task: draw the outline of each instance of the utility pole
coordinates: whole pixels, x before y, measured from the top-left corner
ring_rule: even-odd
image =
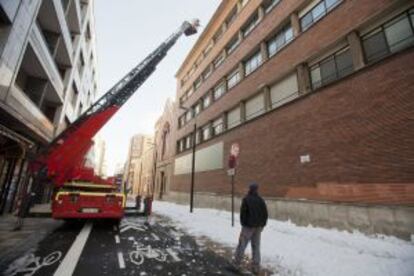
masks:
[[[190,199],[190,213],[193,213],[194,199],[194,187],[195,169],[195,162],[196,144],[196,134],[197,126],[195,122],[194,125],[194,126],[192,138],[192,159],[191,178]]]
[[[194,201],[194,196],[195,176],[195,163],[196,143],[196,136],[197,126],[196,121],[195,121],[192,135],[192,159],[191,174],[190,193],[190,213],[193,213]],[[178,107],[188,112],[189,111],[191,111],[192,110],[181,105]],[[196,120],[195,118],[193,119]]]

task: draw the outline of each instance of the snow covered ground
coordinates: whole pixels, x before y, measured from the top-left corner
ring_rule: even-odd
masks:
[[[414,242],[408,242],[393,237],[383,236],[368,236],[358,232],[352,233],[313,227],[301,227],[289,222],[284,222],[276,220],[269,220],[268,224],[262,234],[262,264],[279,273],[275,275],[329,275],[340,276],[361,275],[365,276],[374,275],[383,276],[387,275],[410,276],[414,275]],[[210,209],[195,209],[193,214],[189,214],[189,207],[171,203],[156,201],[154,205],[154,212],[169,217],[176,222],[178,226],[194,236],[205,236],[218,243],[234,248],[237,244],[240,227],[238,220],[238,214],[236,214],[236,226],[231,228],[231,216],[229,212]],[[249,247],[246,253],[251,252]]]

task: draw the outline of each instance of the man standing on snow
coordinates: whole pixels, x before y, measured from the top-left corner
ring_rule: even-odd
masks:
[[[234,257],[234,264],[237,268],[240,266],[245,250],[250,240],[251,243],[252,251],[252,269],[253,273],[259,273],[260,269],[260,245],[261,233],[267,222],[268,216],[267,207],[264,200],[258,195],[258,186],[256,183],[252,183],[249,188],[248,194],[243,199],[240,211],[240,220],[242,227],[237,248]]]

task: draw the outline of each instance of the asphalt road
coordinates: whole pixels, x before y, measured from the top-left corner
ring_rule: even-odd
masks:
[[[44,239],[32,250],[27,252],[13,261],[4,269],[0,271],[0,275],[8,276],[23,275],[31,276],[36,275],[40,276],[55,275],[63,276],[68,275],[137,275],[141,276],[150,275],[238,275],[228,270],[228,259],[219,254],[207,245],[178,230],[164,218],[153,216],[149,222],[143,217],[127,217],[118,224],[101,221],[92,221],[72,223],[66,223]]]

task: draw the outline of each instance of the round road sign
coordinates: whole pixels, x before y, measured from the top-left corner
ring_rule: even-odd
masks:
[[[233,143],[231,146],[230,154],[236,157],[237,158],[239,154],[240,150],[239,144],[237,143]]]

